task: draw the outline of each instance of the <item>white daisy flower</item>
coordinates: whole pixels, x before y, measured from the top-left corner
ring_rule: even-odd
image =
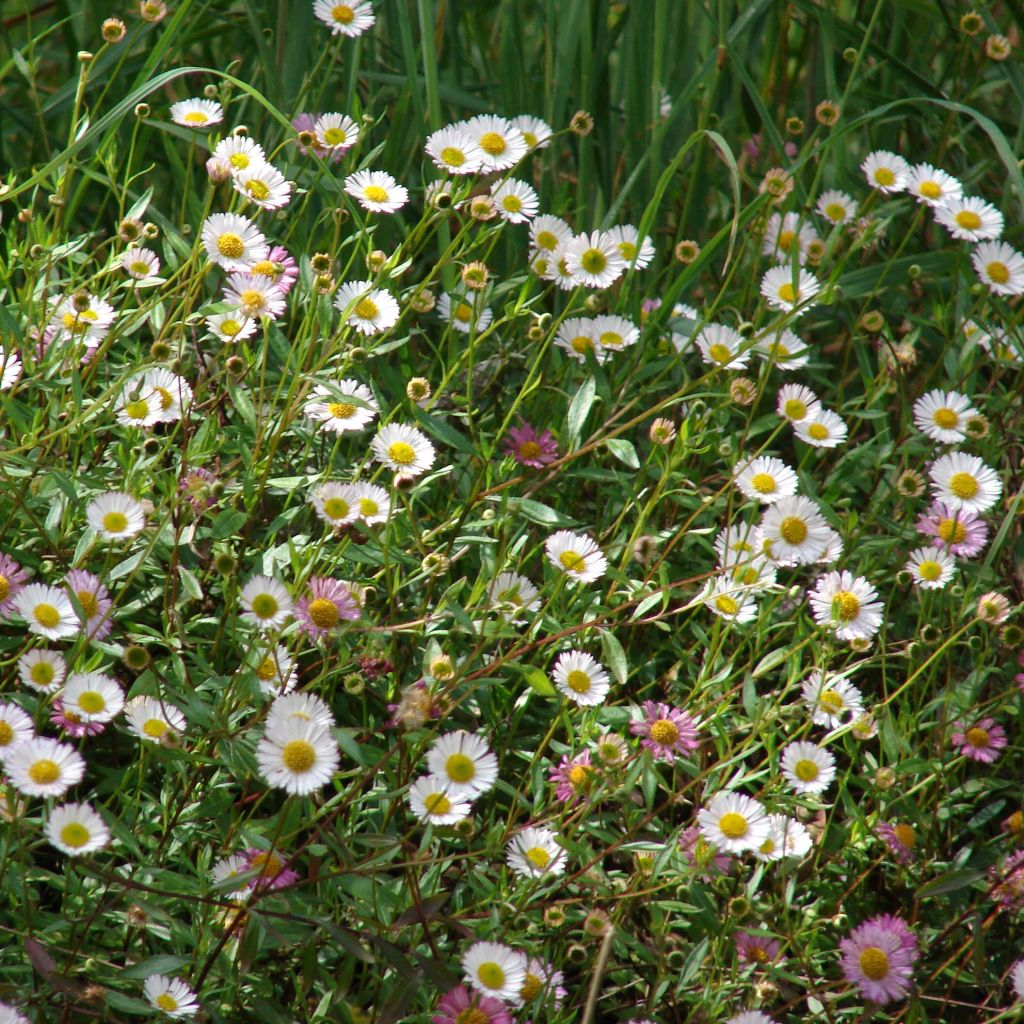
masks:
[[[781,370],[792,371],[806,366],[810,357],[810,348],[795,332],[787,327],[773,334],[765,335],[757,340],[753,350],[763,359],[772,363]]]
[[[96,851],[106,846],[110,840],[110,831],[101,817],[88,803],[72,803],[54,807],[50,814],[45,827],[45,834],[50,844],[69,856],[78,856]]]
[[[114,679],[99,671],[69,674],[61,694],[61,700],[65,709],[69,710],[86,722],[109,723],[123,709],[125,701],[124,692]]]
[[[840,640],[869,639],[877,633],[883,621],[883,603],[878,600],[875,588],[863,577],[857,577],[845,570],[841,572],[831,572],[818,579],[813,590],[808,595],[814,619],[819,626],[830,629]]]
[[[321,115],[314,123],[313,130],[319,147],[331,154],[342,154],[352,147],[358,139],[359,133],[358,125],[349,116],[336,112],[329,112]]]
[[[175,706],[147,696],[138,696],[127,701],[124,707],[125,718],[128,726],[139,738],[149,742],[159,743],[167,733],[178,733],[184,731],[187,723],[184,714]]]
[[[14,597],[14,607],[19,615],[27,622],[29,632],[52,640],[56,640],[76,635],[80,629],[80,622],[68,597],[63,589],[39,583],[25,585]]]
[[[111,305],[101,298],[86,294],[84,309],[76,308],[76,302],[80,302],[79,297],[69,297],[63,300],[57,308],[50,325],[54,331],[52,339],[54,343],[68,339],[82,342],[87,349],[91,350],[97,347],[109,331],[111,325],[116,317],[116,312]]]
[[[523,954],[501,944],[488,942],[475,942],[466,953],[461,962],[465,978],[474,989],[485,995],[509,1002],[516,1000],[526,975],[526,959]]]
[[[487,329],[493,319],[493,313],[480,295],[473,297],[443,293],[439,298],[437,304],[437,314],[444,320],[448,321],[454,329],[463,333],[481,332]]]
[[[369,388],[355,380],[347,378],[327,386],[316,385],[304,409],[304,414],[320,422],[327,429],[337,433],[361,430],[375,418],[379,410],[375,399]]]
[[[950,452],[937,459],[928,470],[934,497],[950,508],[980,514],[991,508],[998,500],[1002,491],[1002,484],[996,472],[977,457],[963,452]]]
[[[233,885],[232,881],[252,870],[249,866],[248,858],[242,854],[233,854],[217,861],[213,866],[210,873],[213,886],[221,892],[232,894],[244,891],[248,885],[247,881],[240,881]]]
[[[577,650],[570,650],[559,655],[552,670],[552,678],[557,689],[570,700],[581,706],[595,706],[603,703],[609,691],[610,679],[604,667],[587,653]]]
[[[926,163],[922,163],[911,168],[907,177],[907,191],[914,196],[917,201],[932,207],[939,207],[950,201],[960,200],[962,193],[962,184],[946,172]]]
[[[0,1024],[30,1024],[28,1018],[19,1012],[12,1006],[4,1002],[0,1002]]]
[[[861,168],[870,186],[886,194],[897,193],[906,190],[910,171],[905,159],[895,154],[881,149],[869,154],[861,164]]]
[[[244,171],[252,166],[262,164],[267,162],[264,151],[258,142],[246,135],[230,134],[219,141],[213,152],[213,158],[228,164],[232,173]]]
[[[831,410],[820,408],[815,415],[807,417],[793,424],[795,434],[804,442],[816,447],[832,448],[841,444],[846,440],[848,429],[844,420]]]
[[[562,874],[565,870],[566,860],[565,852],[557,843],[555,833],[549,829],[538,827],[527,827],[511,839],[506,848],[506,860],[511,870],[519,876],[529,878],[537,878]]]
[[[576,582],[585,583],[592,582],[604,575],[607,568],[607,560],[594,539],[586,534],[577,534],[568,530],[561,530],[549,536],[545,542],[545,551],[549,560],[554,566]]]
[[[787,745],[782,751],[781,762],[781,769],[791,789],[798,794],[820,794],[826,791],[836,776],[835,759],[830,752],[814,743],[805,741],[797,741]]]
[[[253,164],[235,173],[232,179],[235,190],[260,208],[266,210],[274,210],[282,208],[290,202],[293,183],[289,181],[270,163]]]
[[[855,200],[847,193],[836,190],[829,190],[821,194],[816,205],[817,212],[834,225],[846,223],[855,217],[857,208]]]
[[[177,124],[190,128],[207,127],[220,123],[223,119],[223,108],[218,102],[203,98],[196,98],[179,101],[171,105],[170,110],[171,119]]]
[[[572,240],[573,232],[570,226],[562,219],[554,215],[547,214],[536,217],[530,224],[530,236],[532,245],[537,249],[549,254],[554,252]]]
[[[1010,974],[1013,989],[1018,999],[1024,1000],[1024,957],[1013,964]]]
[[[367,336],[381,333],[391,328],[399,320],[400,308],[394,297],[386,290],[374,287],[373,282],[368,280],[344,283],[338,288],[335,298],[334,305],[342,314],[345,323]]]
[[[488,590],[488,596],[492,605],[508,617],[511,622],[520,621],[528,617],[525,613],[538,611],[540,605],[539,590],[525,577],[513,572],[502,572],[493,580]]]
[[[738,793],[722,792],[715,795],[706,807],[697,812],[700,832],[707,841],[724,853],[739,854],[749,850],[755,850],[768,838],[769,822],[765,809],[758,801]]]
[[[591,327],[597,339],[602,352],[610,353],[624,349],[633,345],[639,340],[640,332],[636,325],[624,317],[613,314],[605,314],[592,318]]]
[[[268,258],[269,248],[264,236],[251,220],[239,214],[212,214],[204,222],[201,231],[201,239],[210,260],[229,272],[246,271],[252,264]]]
[[[434,776],[426,776],[418,779],[410,787],[407,794],[407,800],[412,811],[419,820],[438,825],[451,825],[467,817],[471,811],[470,799],[464,798],[453,798],[446,783]]]
[[[771,560],[781,565],[802,564],[812,563],[822,556],[828,543],[830,528],[816,503],[805,497],[794,495],[782,498],[768,507],[760,524],[766,551]]]
[[[480,171],[484,162],[484,154],[465,125],[448,125],[432,133],[426,140],[425,151],[437,168],[452,175],[473,175]]]
[[[768,836],[753,852],[755,859],[762,862],[770,862],[779,860],[785,857],[802,858],[810,851],[813,842],[807,829],[798,821],[783,814],[770,814],[768,818]]]
[[[205,322],[209,331],[225,343],[232,344],[250,337],[257,331],[258,323],[256,319],[244,316],[236,310],[212,315],[206,318]]]
[[[864,714],[863,698],[857,687],[846,679],[814,669],[803,683],[801,688],[802,698],[811,713],[813,723],[835,729],[839,728],[847,721],[855,721]]]
[[[435,779],[448,787],[451,797],[459,799],[473,799],[492,788],[498,777],[498,760],[480,735],[460,730],[438,736],[427,755],[428,770]]]
[[[817,560],[817,564],[830,564],[838,560],[842,554],[842,540],[840,535],[832,528],[828,526],[826,544],[825,549],[822,554]]]
[[[433,465],[435,458],[435,449],[429,440],[416,428],[403,424],[388,424],[381,429],[371,442],[371,450],[374,458],[383,465],[397,473],[418,476],[425,472]]]
[[[131,496],[123,492],[114,491],[100,494],[89,503],[86,510],[87,525],[100,537],[107,540],[119,540],[131,538],[141,532],[146,523],[142,504]]]
[[[20,744],[33,738],[35,734],[33,719],[21,708],[16,704],[4,702],[0,702],[0,764]]]
[[[19,742],[4,758],[5,773],[12,786],[25,796],[59,797],[83,778],[85,770],[85,761],[73,747],[48,737],[36,737]]]
[[[703,603],[715,614],[729,621],[741,624],[751,621],[756,617],[757,610],[751,589],[737,582],[734,574],[713,578],[707,584],[702,595]],[[755,568],[755,580],[759,574]]]
[[[539,197],[533,188],[525,182],[514,179],[507,179],[492,186],[491,192],[500,218],[512,224],[524,223],[536,216],[539,208]]]
[[[741,522],[729,525],[720,530],[714,542],[714,548],[718,561],[718,567],[728,572],[733,566],[744,564],[761,555],[762,547],[759,527],[754,524]]]
[[[161,421],[162,409],[160,398],[152,388],[145,387],[141,380],[136,379],[128,382],[118,398],[115,417],[118,423],[124,426],[146,429]]]
[[[266,575],[258,574],[249,579],[242,589],[240,595],[240,601],[244,609],[240,618],[265,631],[277,630],[284,626],[293,609],[293,601],[283,584],[278,580]]]
[[[337,530],[355,521],[358,516],[358,485],[336,481],[328,481],[319,485],[310,493],[309,500],[318,516],[328,525]]]
[[[274,320],[281,316],[286,307],[285,293],[272,281],[263,276],[247,272],[230,273],[223,290],[224,300],[237,307],[238,313],[244,318],[258,318],[266,316]]]
[[[596,331],[594,318],[571,317],[566,319],[559,325],[555,339],[555,346],[560,348],[570,357],[581,363],[586,361],[587,353],[592,353],[597,363],[603,363],[608,357],[601,345]]]
[[[821,409],[820,401],[811,389],[799,384],[786,384],[778,391],[776,408],[779,416],[784,418],[795,424],[810,418],[816,418]]]
[[[377,213],[394,213],[408,202],[408,191],[402,186],[388,173],[381,171],[362,170],[345,177],[344,191],[356,199],[365,210]]]
[[[802,311],[814,304],[814,298],[820,291],[821,286],[817,278],[801,267],[796,272],[792,267],[780,265],[767,270],[761,281],[761,293],[770,307],[789,312]]]
[[[256,758],[260,774],[271,787],[283,789],[292,795],[305,795],[316,791],[327,785],[338,768],[340,759],[337,743],[328,730],[312,722],[290,716],[272,722],[268,721],[266,732],[257,745]],[[279,699],[287,701],[298,695],[290,695]]]
[[[606,232],[596,231],[589,234],[583,233],[575,236],[565,246],[564,254],[567,269],[576,284],[596,289],[605,289],[617,280],[628,267],[616,242]]]
[[[170,1017],[184,1017],[195,1016],[199,1010],[199,1003],[196,995],[182,980],[156,974],[146,977],[144,984],[144,994],[150,1004]]]
[[[541,118],[530,115],[521,115],[512,119],[513,123],[521,132],[530,150],[545,148],[549,145],[553,134],[551,126]]]
[[[972,407],[970,399],[960,393],[952,391],[932,390],[923,395],[913,405],[913,416],[915,425],[931,439],[947,444],[956,444],[966,436],[966,424],[969,419],[978,415],[977,410]]]
[[[381,486],[366,482],[358,482],[353,485],[354,489],[353,501],[356,511],[356,517],[367,525],[372,525],[387,522],[392,513],[390,498],[387,491]]]
[[[53,693],[60,687],[66,674],[66,665],[63,657],[59,652],[38,648],[27,652],[19,658],[18,665],[19,678],[24,685],[43,693]]]
[[[629,266],[636,269],[645,269],[655,257],[656,251],[650,236],[645,236],[641,239],[637,228],[629,224],[609,228],[605,235],[617,246],[622,257]]]
[[[810,223],[801,221],[800,214],[793,212],[784,214],[774,213],[768,220],[762,245],[762,253],[773,258],[777,261],[784,261],[788,264],[794,258],[801,264],[806,262],[808,246],[820,240]]]
[[[144,387],[152,388],[158,397],[160,422],[173,422],[180,419],[184,409],[190,405],[193,395],[191,387],[185,379],[162,367],[152,367],[141,378],[137,378]]]
[[[734,369],[745,367],[750,362],[750,350],[745,344],[745,339],[734,329],[726,325],[711,323],[705,326],[697,336],[696,343],[702,354],[704,362],[717,367],[728,367]]]
[[[738,465],[734,471],[734,482],[747,499],[770,505],[783,497],[795,495],[798,483],[796,473],[778,458],[767,456],[759,456],[751,461]]]
[[[914,585],[922,589],[943,589],[954,575],[956,564],[955,559],[945,547],[927,546],[912,550],[905,568],[911,575]]]
[[[126,250],[121,259],[121,266],[129,276],[136,280],[143,280],[156,277],[160,269],[160,260],[156,253],[146,248],[133,248]]]
[[[579,281],[570,269],[566,255],[569,243],[565,243],[546,256],[535,258],[531,265],[544,279],[553,282],[561,291],[573,291],[578,287]]]
[[[465,127],[483,154],[483,171],[488,172],[508,169],[516,165],[528,153],[528,146],[522,131],[512,122],[504,118],[492,115],[480,115],[465,122]]]
[[[1004,242],[991,241],[979,244],[971,254],[971,261],[980,280],[995,294],[1012,296],[1024,293],[1024,256]]]
[[[8,391],[20,377],[22,369],[22,364],[19,354],[0,345],[0,391]]]
[[[954,238],[974,242],[997,239],[1002,235],[1004,220],[1002,213],[992,205],[979,198],[968,197],[948,200],[935,208],[935,219],[949,230]]]
[[[351,38],[358,37],[374,25],[375,17],[370,0],[352,0],[346,3],[339,3],[332,0],[315,0],[314,15],[331,29],[332,35],[341,34]]]
[[[261,654],[257,653],[254,669],[261,693],[267,696],[278,696],[287,694],[294,690],[297,680],[293,657],[284,645],[277,644],[273,649]]]
[[[321,698],[311,693],[294,692],[289,694],[276,696],[267,712],[265,731],[269,733],[276,731],[277,727],[291,720],[302,722],[324,730],[333,729],[336,725],[333,713],[327,704]]]

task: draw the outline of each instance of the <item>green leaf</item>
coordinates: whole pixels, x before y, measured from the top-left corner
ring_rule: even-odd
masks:
[[[530,669],[524,673],[525,680],[532,690],[545,697],[553,697],[557,696],[557,692],[546,674],[538,669]]]
[[[607,439],[604,443],[610,452],[620,461],[632,469],[639,469],[639,460],[635,447],[632,442],[622,439]]]
[[[575,525],[576,521],[565,516],[549,506],[531,499],[522,498],[509,501],[509,511],[514,512],[518,511],[522,516],[530,521],[543,526],[570,526]]]
[[[130,980],[143,979],[154,974],[172,974],[188,963],[186,959],[171,955],[158,955],[146,959],[119,971],[119,976]]]
[[[984,872],[965,868],[946,872],[918,888],[915,896],[919,899],[948,893],[972,886],[985,877]]]
[[[573,451],[578,445],[584,424],[593,404],[596,393],[596,382],[594,377],[590,376],[580,386],[572,400],[567,415],[567,448]]]
[[[180,564],[177,571],[181,580],[183,593],[189,598],[195,600],[201,600],[203,596],[202,588],[198,580],[190,570]]]
[[[624,685],[628,677],[629,669],[627,660],[621,644],[612,632],[606,630],[601,633],[602,650],[604,659],[613,676],[620,685]]]
[[[215,539],[222,540],[232,536],[246,521],[247,517],[244,512],[233,509],[227,509],[218,514],[212,525],[211,530],[212,535]]]

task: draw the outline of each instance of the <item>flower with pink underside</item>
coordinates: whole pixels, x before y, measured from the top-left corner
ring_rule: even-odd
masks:
[[[704,881],[730,872],[734,861],[731,855],[719,851],[701,835],[699,827],[695,825],[682,830],[678,842],[681,853],[690,865],[701,870],[699,876]]]
[[[952,743],[959,748],[958,752],[969,759],[985,763],[993,763],[1000,755],[1000,751],[1007,746],[1007,739],[1004,729],[995,723],[993,718],[984,718],[974,724],[963,721],[957,722],[952,737]]]
[[[661,703],[646,700],[642,707],[645,719],[630,724],[630,733],[643,737],[642,746],[651,751],[656,760],[673,761],[677,756],[689,754],[699,747],[697,724],[688,713]]]
[[[913,968],[919,954],[916,940],[909,928],[900,918],[887,914],[874,917],[855,928],[848,937],[840,941],[842,970],[847,980],[856,985],[865,998],[880,1005],[906,996],[910,990],[913,978]]]
[[[0,553],[0,617],[8,617],[14,610],[14,598],[28,580],[28,575],[17,562],[4,553]]]
[[[912,863],[916,858],[915,850],[917,839],[914,829],[908,824],[897,822],[883,822],[876,827],[877,834],[885,843],[898,862],[904,865]]]
[[[179,480],[179,492],[188,498],[195,512],[200,513],[211,507],[215,502],[212,486],[217,478],[213,473],[203,467],[194,467],[187,470]]]
[[[992,865],[988,875],[991,885],[990,896],[1006,910],[1018,910],[1024,907],[1024,850],[1018,850],[1005,859],[1001,865]]]
[[[326,577],[312,576],[308,581],[306,594],[300,599],[295,608],[295,615],[302,628],[311,639],[316,640],[328,634],[344,621],[358,619],[361,610],[344,582]]]
[[[270,249],[267,260],[256,264],[252,272],[269,278],[284,295],[288,294],[298,277],[298,265],[288,250],[281,246],[275,246]]]
[[[104,731],[106,723],[95,721],[86,722],[74,712],[66,710],[60,697],[55,697],[49,719],[67,735],[74,738],[79,738],[98,735]]]
[[[113,625],[112,617],[110,611],[113,603],[106,588],[97,576],[85,570],[78,569],[69,571],[64,581],[66,586],[77,599],[84,613],[83,628],[90,639],[102,639],[110,633]]]
[[[512,1016],[504,1004],[497,999],[470,990],[464,986],[460,985],[446,993],[439,1001],[436,1014],[431,1017],[432,1024],[512,1024]]]
[[[548,429],[538,434],[531,424],[521,421],[519,425],[509,430],[504,454],[511,456],[522,465],[538,469],[556,460],[559,454],[556,441]]]
[[[584,799],[589,799],[589,791],[595,778],[595,769],[592,765],[590,751],[585,751],[574,757],[565,754],[558,765],[550,770],[548,778],[556,787],[556,798],[570,806]]]
[[[276,851],[247,848],[244,852],[244,873],[259,871],[259,875],[251,879],[248,883],[249,888],[263,890],[276,890],[292,885],[300,878],[300,874],[289,866]]]
[[[926,512],[919,517],[916,527],[918,532],[935,538],[936,546],[947,548],[952,555],[964,558],[972,558],[982,551],[987,541],[988,535],[988,526],[979,515],[960,509],[954,509],[936,500]]]
[[[778,958],[781,946],[778,940],[757,935],[747,932],[737,932],[734,938],[738,958],[741,962],[758,966],[763,966],[774,961]]]

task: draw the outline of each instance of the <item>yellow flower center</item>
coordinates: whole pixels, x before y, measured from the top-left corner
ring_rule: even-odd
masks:
[[[453,781],[459,783],[467,783],[475,777],[476,769],[473,760],[467,755],[460,753],[452,753],[445,762],[445,770],[448,777]]]
[[[540,992],[543,986],[543,982],[541,978],[531,973],[527,973],[524,981],[520,989],[519,997],[524,1002],[528,1003],[533,1001]]]
[[[787,282],[781,285],[778,290],[778,297],[783,301],[789,303],[794,303],[797,299],[799,293],[792,284]]]
[[[586,694],[591,688],[591,680],[588,674],[581,670],[573,670],[568,673],[566,680],[568,687],[577,694]]]
[[[607,264],[607,257],[599,250],[592,248],[585,251],[580,258],[580,263],[584,270],[591,274],[598,274],[604,270]]]
[[[460,1012],[455,1019],[455,1024],[491,1024],[491,1015],[477,1007],[473,1006],[466,1009]]]
[[[85,826],[78,822],[70,822],[63,827],[59,833],[61,841],[64,845],[77,849],[86,845],[91,838],[88,830]]]
[[[940,185],[933,181],[924,181],[919,186],[919,193],[926,198],[934,200],[940,198],[942,194],[942,190]]]
[[[225,335],[232,337],[237,334],[238,334],[241,329],[241,325],[238,321],[231,319],[223,320],[220,326],[221,332]]]
[[[975,230],[981,226],[981,218],[976,212],[969,210],[961,210],[956,214],[954,219],[959,227],[968,230]]]
[[[535,458],[540,455],[542,450],[540,445],[535,441],[529,440],[522,443],[519,447],[519,452],[522,457],[527,458]]]
[[[464,152],[458,148],[453,146],[449,146],[442,149],[440,156],[442,163],[448,166],[455,167],[459,167],[465,163],[466,158]]]
[[[175,1011],[178,1007],[178,1003],[176,999],[168,993],[165,992],[156,997],[155,1002],[159,1008],[167,1012]]]
[[[130,402],[125,406],[125,413],[128,418],[134,420],[145,420],[150,413],[150,408],[148,402],[140,399],[136,401]]]
[[[779,532],[782,538],[790,545],[798,545],[804,542],[808,534],[808,530],[806,524],[800,517],[794,516],[783,518],[779,528]]]
[[[36,605],[33,611],[34,618],[39,625],[45,628],[51,629],[56,627],[60,620],[60,613],[56,607],[47,603],[41,603]]]
[[[368,517],[377,515],[380,511],[378,503],[372,499],[363,497],[359,500],[359,511],[361,516]]]
[[[468,323],[471,318],[473,310],[469,304],[460,302],[453,310],[453,317],[460,322],[464,323]]]
[[[537,846],[524,851],[524,855],[533,865],[542,870],[546,868],[551,860],[551,856],[549,852],[542,847]]]
[[[775,492],[776,488],[776,483],[774,477],[767,473],[762,472],[754,475],[751,479],[750,483],[754,490],[761,494],[770,494]]]
[[[522,202],[520,198],[513,194],[508,194],[502,200],[502,206],[507,212],[514,213],[518,213],[522,208]]]
[[[959,472],[954,474],[950,477],[949,484],[949,488],[956,497],[962,500],[970,500],[977,494],[980,488],[978,482],[975,477],[968,473],[964,472]]]
[[[0,602],[4,601],[9,596],[10,590],[10,584],[7,578],[0,573]]]
[[[184,121],[190,124],[197,124],[199,125],[207,123],[208,119],[207,114],[202,111],[197,110],[186,113],[183,118]]]
[[[143,276],[148,275],[150,268],[149,264],[140,260],[136,260],[131,263],[129,268],[130,272],[136,275]]]
[[[778,239],[778,248],[786,250],[790,249],[793,243],[797,239],[797,235],[791,231],[785,230],[780,233]]]
[[[998,284],[1005,284],[1009,280],[1010,272],[1006,264],[1000,261],[991,261],[986,266],[986,272],[988,277],[994,282]]]
[[[384,187],[377,185],[367,185],[363,191],[363,196],[367,201],[375,203],[385,203],[388,199],[388,192]]]
[[[826,205],[825,212],[827,218],[834,222],[840,222],[845,218],[846,212],[845,208],[841,203],[834,202]]]
[[[619,252],[627,262],[632,262],[638,254],[638,250],[636,245],[628,241],[623,241],[618,244]]]
[[[431,793],[424,800],[424,804],[429,814],[436,815],[445,815],[449,813],[451,808],[451,801],[444,793]]]
[[[478,141],[481,148],[487,153],[492,156],[497,156],[501,154],[506,150],[507,146],[505,139],[498,133],[490,131],[483,134]]]
[[[549,251],[557,248],[558,244],[558,240],[554,233],[544,230],[537,233],[536,242],[538,248]]]
[[[0,720],[0,748],[10,745],[14,736],[14,731],[11,725],[7,721]]]
[[[808,436],[815,440],[825,440],[829,437],[829,433],[827,427],[820,423],[814,423],[808,426]]]
[[[247,310],[258,311],[265,305],[265,298],[262,292],[255,289],[247,289],[240,294],[241,303]]]
[[[334,21],[342,25],[346,25],[352,22],[355,16],[353,10],[349,5],[341,4],[337,4],[332,7],[331,14]]]
[[[728,812],[721,817],[719,821],[719,827],[722,833],[729,839],[739,839],[746,835],[749,830],[748,822],[742,814],[735,812]]]
[[[328,409],[332,417],[338,419],[347,419],[353,416],[356,411],[356,406],[350,403],[328,403]]]
[[[568,780],[573,787],[579,788],[585,785],[588,780],[588,771],[583,765],[574,765],[569,769],[568,776]]]
[[[933,414],[933,423],[942,429],[953,429],[959,425],[959,416],[955,411],[946,407],[935,410]]]
[[[270,189],[264,181],[255,178],[245,182],[245,189],[252,198],[258,201],[265,201],[270,195]]]
[[[559,556],[559,562],[564,569],[571,572],[582,572],[585,566],[585,559],[577,553],[572,551],[564,551]]]
[[[844,622],[849,622],[856,618],[861,608],[861,603],[857,596],[851,592],[843,590],[836,593],[833,598],[832,607],[834,616]]]
[[[733,598],[727,595],[718,595],[715,600],[715,607],[724,614],[731,616],[736,614],[739,610],[739,603]]]
[[[353,311],[355,316],[364,320],[373,320],[379,315],[379,307],[371,298],[362,298],[356,305]]]
[[[312,744],[305,740],[296,739],[290,741],[283,746],[281,754],[282,763],[290,771],[297,774],[307,773],[316,764],[316,752]]]
[[[274,617],[279,612],[279,604],[276,598],[272,595],[268,593],[259,593],[251,602],[252,611],[258,618],[267,619]]]
[[[895,181],[895,174],[891,169],[884,167],[879,167],[875,169],[873,174],[875,182],[879,185],[886,187],[893,185]]]
[[[897,824],[892,828],[899,843],[908,850],[913,850],[916,845],[916,834],[911,826],[904,824]]]
[[[728,363],[731,359],[733,354],[730,348],[726,345],[722,343],[715,343],[709,346],[709,354],[716,363],[723,364]]]
[[[679,737],[679,730],[677,725],[669,719],[660,719],[651,724],[650,731],[650,738],[656,743],[661,746],[671,746],[675,744]]]
[[[245,246],[243,240],[238,234],[227,232],[217,238],[217,248],[221,256],[230,259],[238,259],[242,257],[245,251]]]
[[[276,666],[273,657],[267,656],[261,662],[257,668],[256,673],[259,678],[264,681],[268,681],[274,679],[277,674]]]
[[[977,748],[988,748],[990,739],[988,731],[980,727],[976,726],[967,730],[965,734],[965,738],[970,746]]]
[[[872,981],[879,981],[885,978],[889,972],[889,958],[885,951],[876,946],[869,946],[860,952],[859,965],[863,974]]]
[[[966,536],[967,532],[966,528],[960,520],[946,518],[942,520],[937,527],[937,533],[940,538],[947,543],[959,544],[963,542]]]
[[[161,737],[168,731],[169,727],[167,723],[161,719],[155,718],[150,718],[142,725],[142,731],[146,736],[157,739]]]
[[[331,146],[336,146],[344,144],[347,139],[347,133],[342,128],[334,126],[327,129],[324,133],[323,137],[325,142]]]
[[[594,349],[594,342],[590,337],[583,335],[578,335],[571,340],[571,346],[575,352],[583,354]]]
[[[842,698],[839,693],[834,690],[827,690],[822,692],[818,698],[818,704],[830,713],[834,715],[841,713],[844,708],[844,703]]]
[[[119,511],[109,511],[103,516],[102,523],[103,529],[109,533],[115,534],[121,533],[128,528],[128,519],[126,515]]]
[[[505,983],[506,976],[505,972],[499,964],[495,962],[483,962],[477,968],[477,978],[485,988],[495,990],[501,989]]]
[[[173,397],[167,389],[160,387],[155,387],[154,389],[159,398],[161,409],[166,410],[172,406],[174,401]]]
[[[340,617],[337,607],[331,600],[324,598],[317,598],[309,603],[307,610],[310,620],[318,627],[322,629],[328,629],[337,625]]]
[[[348,515],[350,508],[349,503],[338,497],[334,497],[326,500],[323,507],[325,515],[331,519],[343,519]]]
[[[391,460],[396,463],[403,466],[409,465],[413,463],[415,459],[415,450],[408,442],[398,441],[391,444],[388,449],[388,454]]]
[[[96,691],[84,691],[79,696],[77,702],[80,709],[87,714],[96,714],[103,711],[107,705],[103,695]]]
[[[799,399],[791,398],[786,401],[784,405],[784,413],[786,417],[792,420],[801,420],[807,415],[807,407],[805,403]]]
[[[228,161],[235,169],[240,170],[246,169],[250,164],[250,159],[244,152],[234,152],[228,159]]]
[[[937,562],[933,560],[925,560],[920,563],[918,567],[918,571],[921,578],[927,581],[932,582],[940,579],[942,572],[942,566]]]
[[[624,342],[624,338],[620,333],[613,331],[602,332],[599,338],[600,342],[604,347],[611,348],[619,348],[623,346]]]
[[[49,759],[44,758],[36,761],[28,768],[28,775],[32,782],[38,785],[48,785],[52,784],[58,780],[60,776],[60,768],[55,762]]]
[[[803,759],[796,763],[794,769],[794,773],[802,782],[811,782],[817,779],[820,773],[817,765],[813,760]]]

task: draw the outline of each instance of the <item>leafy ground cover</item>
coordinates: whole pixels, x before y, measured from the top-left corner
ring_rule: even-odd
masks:
[[[1024,1013],[1024,804],[1022,572],[1022,98],[1018,4],[551,1],[147,2],[121,11],[94,4],[9,4],[3,14],[0,227],[0,476],[0,1024],[173,1017],[212,1021],[464,1024],[1019,1020]]]

